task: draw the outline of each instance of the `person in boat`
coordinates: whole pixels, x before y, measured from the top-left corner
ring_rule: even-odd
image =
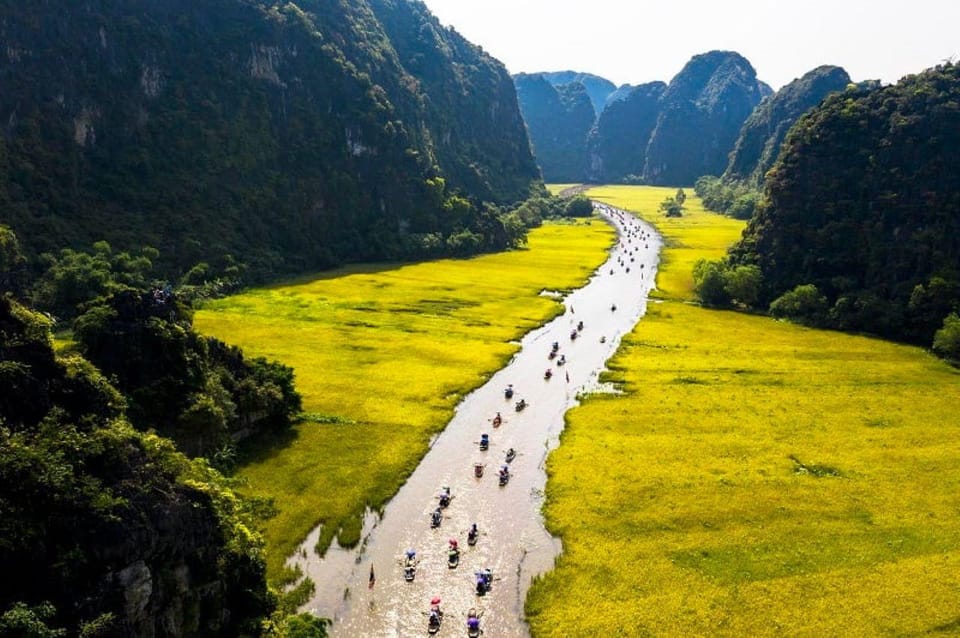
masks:
[[[559,342],[555,341],[552,344],[552,350],[555,352],[559,350]]]
[[[468,613],[467,624],[468,631],[475,633],[478,633],[480,629],[480,623],[479,616],[475,610],[476,609],[470,609]]]
[[[578,330],[582,331],[584,326],[583,322],[581,321],[579,321],[577,327]]]
[[[431,522],[434,527],[439,526],[442,520],[443,516],[441,509],[437,508],[431,515]]]
[[[489,435],[485,433],[481,433],[480,440],[479,444],[482,449],[488,447],[489,445]]]
[[[468,537],[474,537],[478,536],[479,532],[478,525],[474,521],[468,531]]]
[[[501,480],[508,480],[509,478],[509,469],[507,465],[503,465],[500,470],[499,472],[499,476]]]
[[[416,552],[412,547],[406,550],[404,558],[404,568],[405,572],[413,569],[417,563]]]
[[[552,376],[552,370],[548,368],[545,372],[544,375],[545,379],[550,379]]]
[[[604,343],[606,342],[606,338],[605,336],[601,336],[600,341],[600,343]]]
[[[566,363],[566,359],[565,355],[561,355],[561,356],[558,362],[558,365],[563,365]]]
[[[439,496],[439,503],[442,508],[448,506],[452,498],[450,488],[446,486],[443,487]]]
[[[481,574],[485,585],[488,590],[492,584],[493,576],[492,571],[489,567],[482,570]]]
[[[617,307],[614,303],[611,307],[611,312],[616,311]]]
[[[525,409],[526,406],[527,408],[527,404],[524,399],[522,399],[516,403],[516,410],[519,411]]]
[[[502,421],[502,417],[499,411],[498,413],[497,411],[496,415],[493,420],[493,424],[495,427],[501,425]]]

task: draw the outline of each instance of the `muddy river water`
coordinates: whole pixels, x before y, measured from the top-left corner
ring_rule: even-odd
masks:
[[[432,597],[441,597],[444,620],[438,636],[466,636],[466,615],[471,608],[480,612],[485,638],[529,636],[523,617],[523,603],[533,577],[551,569],[562,545],[545,530],[541,510],[546,479],[545,462],[549,451],[557,446],[565,412],[576,404],[577,393],[599,389],[598,376],[618,346],[621,336],[629,332],[646,310],[648,294],[654,282],[661,241],[651,226],[622,211],[601,205],[598,212],[618,230],[619,237],[607,260],[585,286],[562,298],[567,312],[523,337],[521,349],[507,366],[462,401],[454,416],[404,486],[386,507],[382,516],[367,514],[360,546],[347,550],[334,545],[322,559],[312,551],[320,530],[313,531],[289,563],[298,565],[316,582],[316,593],[304,609],[334,620],[334,637],[427,636],[427,613]],[[449,485],[453,497],[439,528],[431,528],[430,515],[437,507],[441,487]],[[404,581],[401,560],[408,547],[416,550],[419,561],[414,582]],[[475,594],[475,571],[489,567],[495,576],[491,590],[481,597]],[[499,486],[497,475],[509,447],[518,451],[510,466],[511,478],[505,486]],[[447,547],[450,538],[458,539],[462,553],[458,568],[447,568]],[[477,545],[467,546],[467,530],[476,522],[481,532]],[[553,342],[558,342],[566,364],[548,358]],[[481,433],[490,435],[488,451],[477,448]],[[482,478],[474,477],[474,463],[486,464]],[[516,413],[514,403],[522,397],[529,406]],[[516,389],[512,401],[503,396],[509,383]],[[498,411],[504,419],[497,428],[491,421]],[[553,371],[552,379],[543,379],[547,368]],[[370,587],[371,566],[376,582]]]

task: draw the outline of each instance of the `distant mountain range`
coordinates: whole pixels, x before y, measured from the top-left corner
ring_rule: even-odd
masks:
[[[547,182],[620,182],[677,185],[692,184],[699,176],[724,174],[757,181],[772,162],[788,128],[804,110],[819,102],[829,91],[841,89],[850,80],[842,69],[824,66],[774,94],[770,86],[758,80],[750,62],[736,52],[714,51],[694,56],[668,85],[661,82],[612,88],[613,84],[596,76],[571,71],[514,75],[521,107],[536,157]],[[559,97],[578,84],[585,86],[595,110],[593,126],[587,127],[588,113]],[[528,89],[539,81],[536,100]],[[736,148],[741,148],[734,163],[729,154]],[[746,138],[741,146],[738,142],[743,134]]]

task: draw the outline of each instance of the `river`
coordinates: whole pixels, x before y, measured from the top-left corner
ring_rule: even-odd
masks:
[[[304,609],[334,620],[334,637],[425,636],[431,598],[440,596],[445,619],[438,636],[464,636],[468,609],[480,610],[485,637],[521,637],[530,635],[523,617],[523,603],[533,577],[551,569],[562,545],[545,530],[541,511],[546,480],[546,456],[558,443],[565,412],[576,404],[579,392],[599,390],[598,377],[623,335],[631,331],[644,312],[655,277],[661,239],[649,225],[622,211],[598,204],[598,213],[617,228],[618,239],[607,260],[584,286],[562,299],[567,312],[523,337],[519,353],[484,385],[468,395],[408,481],[387,505],[382,517],[368,513],[359,547],[345,551],[334,544],[322,559],[312,551],[320,531],[315,529],[292,558],[317,585],[316,593]],[[450,486],[453,497],[439,528],[431,528],[430,519],[442,486]],[[414,548],[420,560],[414,582],[405,582],[400,561],[407,548]],[[495,577],[492,589],[483,598],[475,594],[475,571],[490,567]],[[511,477],[506,486],[498,486],[497,473],[510,447],[519,453],[510,465]],[[448,539],[458,538],[462,552],[458,568],[447,568]],[[476,546],[467,547],[466,532],[475,521],[482,533]],[[547,359],[553,342],[558,342],[566,365]],[[481,453],[477,445],[481,432],[490,434],[490,450]],[[514,411],[514,401],[523,398],[530,405],[523,412]],[[485,463],[483,478],[474,477],[475,462]],[[503,397],[509,383],[516,389],[513,401]],[[495,429],[491,421],[499,410],[503,424]],[[553,371],[552,379],[543,379],[547,368]],[[370,588],[371,566],[376,578]]]

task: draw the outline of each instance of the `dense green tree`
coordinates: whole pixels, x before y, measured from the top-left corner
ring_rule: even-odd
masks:
[[[261,541],[251,530],[253,524],[248,507],[231,492],[224,479],[201,460],[190,461],[160,436],[136,432],[123,418],[123,398],[92,365],[74,355],[64,359],[53,352],[49,320],[6,297],[0,297],[0,562],[7,577],[0,580],[0,636],[121,636],[166,634],[220,636],[257,635],[262,619],[271,613],[276,603],[266,586]]]
[[[933,350],[941,356],[956,361],[960,361],[960,316],[956,313],[950,313],[944,320],[941,328],[935,332],[933,343]]]
[[[593,204],[585,195],[578,195],[569,199],[564,209],[563,215],[566,217],[591,217],[594,213]]]
[[[83,354],[114,379],[129,401],[129,416],[134,425],[143,429],[153,428],[176,441],[180,449],[191,455],[208,455],[254,432],[288,427],[300,408],[300,395],[294,390],[292,368],[260,359],[246,360],[240,350],[194,332],[190,313],[173,292],[157,289],[145,292],[129,289],[117,292],[90,307],[76,322],[75,334]]]
[[[828,307],[827,300],[813,284],[802,284],[779,297],[770,304],[769,310],[771,315],[778,318],[785,318],[814,325],[818,325],[822,323]]]
[[[740,242],[730,250],[732,264],[755,264],[761,268],[764,283],[761,304],[778,298],[802,284],[812,285],[823,296],[829,311],[820,317],[824,326],[868,332],[929,346],[943,316],[960,308],[960,170],[960,67],[947,63],[886,87],[854,86],[831,96],[798,120],[789,133],[774,168],[768,173],[765,193]]]
[[[732,300],[749,307],[754,306],[760,298],[762,282],[762,274],[758,266],[752,265],[740,265],[726,269],[723,275],[724,289]]]
[[[716,262],[700,259],[694,266],[693,272],[694,290],[703,305],[710,307],[724,307],[730,304],[731,299],[726,287],[725,266],[722,262]]]

